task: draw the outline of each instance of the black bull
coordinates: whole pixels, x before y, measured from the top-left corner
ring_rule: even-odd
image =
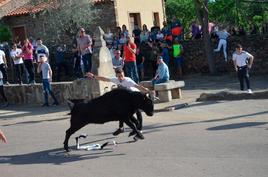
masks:
[[[66,132],[64,143],[64,149],[69,152],[68,142],[71,135],[86,125],[91,123],[98,124],[103,124],[107,122],[114,121],[122,121],[132,129],[137,135],[142,136],[140,132],[137,129],[136,125],[138,124],[136,119],[133,115],[138,111],[138,109],[142,110],[149,116],[153,116],[154,108],[152,100],[144,94],[123,89],[115,89],[101,96],[86,103],[81,103],[75,104],[71,112],[70,128]]]

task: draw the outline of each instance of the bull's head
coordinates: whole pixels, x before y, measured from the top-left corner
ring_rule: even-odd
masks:
[[[141,109],[147,114],[145,115],[152,116],[153,116],[154,112],[154,105],[152,100],[148,94],[144,94],[142,99],[143,99],[142,103],[143,103],[141,107]]]

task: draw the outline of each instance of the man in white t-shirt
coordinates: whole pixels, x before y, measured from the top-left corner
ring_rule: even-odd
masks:
[[[17,77],[18,80],[17,80],[20,85],[22,84],[22,77],[24,70],[24,66],[22,56],[22,50],[18,48],[17,49],[17,45],[16,43],[12,43],[12,49],[10,53],[10,55],[13,60],[16,73]]]
[[[107,82],[111,82],[115,83],[118,87],[125,88],[134,91],[140,91],[146,93],[150,92],[148,91],[150,90],[146,88],[140,85],[139,85],[130,78],[129,77],[125,77],[124,72],[122,69],[115,69],[116,77],[112,78],[103,77],[101,76],[97,76],[91,73],[90,72],[85,75],[90,78],[94,78],[98,80]],[[142,129],[142,116],[140,111],[137,111],[136,113],[139,124],[137,128],[137,129],[141,131]],[[124,132],[123,122],[120,121],[119,124],[119,129],[118,129],[112,134],[115,136],[119,134]],[[129,136],[134,135],[134,132],[131,132]]]
[[[0,71],[1,71],[3,76],[3,80],[4,84],[8,84],[7,79],[8,81],[7,77],[7,73],[6,69],[7,67],[7,63],[6,59],[5,52],[0,49]]]
[[[37,57],[37,61],[39,64],[40,60],[40,56],[42,56],[46,55],[47,60],[49,57],[49,52],[48,48],[44,45],[41,38],[38,38],[36,42],[37,42],[37,47],[35,51],[36,51]]]
[[[252,67],[254,57],[250,54],[242,49],[242,45],[238,44],[237,43],[236,50],[233,54],[233,61],[235,69],[237,73],[240,84],[240,89],[243,90],[244,90],[244,80],[246,81],[247,89],[248,93],[252,93],[252,91],[250,87],[249,75],[249,71]]]

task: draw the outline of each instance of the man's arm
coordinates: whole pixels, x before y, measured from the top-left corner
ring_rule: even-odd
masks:
[[[149,89],[146,88],[141,85],[137,84],[136,83],[135,88],[136,88],[140,90],[140,91],[145,93],[149,93]]]
[[[88,72],[85,76],[89,78],[94,78],[101,81],[107,82],[111,82],[112,81],[108,78],[101,76],[97,76],[92,73]]]
[[[49,69],[50,81],[52,81],[52,73],[53,75],[52,70],[49,66]]]
[[[237,64],[236,60],[234,59],[233,58],[233,62],[235,70],[236,71],[238,71]]]
[[[133,48],[131,48],[131,44],[128,44],[127,47],[129,49],[131,53],[136,54],[136,48],[134,47],[134,49]],[[133,46],[134,46],[134,45]]]
[[[248,68],[250,69],[252,66],[254,58],[253,55],[249,54],[247,55],[249,55],[249,59]]]
[[[7,56],[3,55],[3,60],[5,64],[6,66],[7,64],[6,57]]]

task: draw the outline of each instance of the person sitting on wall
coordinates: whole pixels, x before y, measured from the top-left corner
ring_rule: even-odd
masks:
[[[163,60],[162,56],[158,56],[157,61],[158,66],[155,77],[152,80],[153,87],[156,84],[164,83],[168,81],[169,81],[170,76],[169,72],[169,68],[168,67]]]

